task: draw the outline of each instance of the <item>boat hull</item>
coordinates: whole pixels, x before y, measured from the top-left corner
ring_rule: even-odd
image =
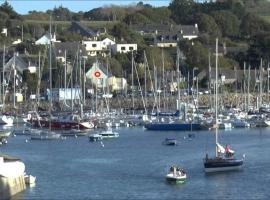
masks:
[[[188,131],[201,130],[201,125],[197,123],[148,123],[147,125],[146,123],[144,127],[148,130],[155,130],[174,131]]]
[[[51,128],[54,129],[89,129],[94,127],[94,125],[92,123],[88,122],[75,122],[55,121],[51,121]],[[34,120],[31,122],[32,126],[37,128],[41,126],[41,127],[45,128],[49,128],[50,125],[50,121],[44,120],[39,120],[41,121],[35,120]]]
[[[169,173],[166,177],[167,182],[171,184],[181,184],[185,182],[187,177],[186,178],[186,174],[185,174],[181,176],[175,176],[170,173],[170,175]]]
[[[231,159],[211,159],[207,160],[204,160],[204,164],[205,172],[209,173],[210,172],[215,172],[230,171],[237,170],[241,169],[241,168],[243,164],[243,160]]]

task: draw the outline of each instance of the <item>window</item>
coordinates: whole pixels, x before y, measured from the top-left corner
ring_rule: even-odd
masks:
[[[121,50],[126,50],[126,48],[125,47],[121,47]]]
[[[92,44],[92,47],[97,47],[97,44]]]
[[[129,49],[131,52],[134,48],[133,47],[129,47]]]

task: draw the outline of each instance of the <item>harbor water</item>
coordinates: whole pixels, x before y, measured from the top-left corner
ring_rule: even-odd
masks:
[[[89,142],[88,137],[69,137],[64,140],[46,141],[31,141],[28,136],[9,137],[7,145],[0,146],[0,152],[20,157],[26,165],[26,172],[37,177],[35,186],[29,188],[15,198],[28,200],[35,199],[160,199],[270,199],[269,189],[270,185],[270,159],[269,155],[270,149],[270,129],[234,129],[226,131],[220,131],[220,143],[225,144],[230,144],[238,156],[245,154],[245,162],[242,170],[233,172],[213,174],[208,175],[204,173],[203,161],[206,151],[210,155],[214,155],[215,148],[213,131],[203,131],[193,132],[196,137],[188,138],[189,132],[174,132],[148,131],[139,126],[135,128],[121,128],[116,130],[120,133],[119,138],[103,140],[103,145],[99,142]],[[181,185],[168,185],[165,179],[166,172],[172,164],[180,165],[187,171],[187,181]],[[161,145],[166,137],[176,138],[180,143],[176,146]]]

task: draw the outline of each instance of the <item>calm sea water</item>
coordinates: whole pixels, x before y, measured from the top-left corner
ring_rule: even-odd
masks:
[[[188,132],[157,132],[147,131],[140,127],[134,128],[122,128],[117,130],[120,134],[119,138],[103,141],[104,147],[98,142],[94,143],[89,142],[87,137],[71,138],[55,141],[30,141],[26,143],[27,136],[20,136],[9,138],[7,145],[0,147],[1,152],[20,157],[25,163],[27,173],[37,177],[36,184],[17,197],[24,200],[32,199],[270,199],[269,189],[270,185],[270,129],[234,129],[230,131],[220,131],[220,139],[223,144],[230,143],[232,147],[239,155],[245,154],[246,158],[243,170],[235,172],[208,175],[204,174],[202,159],[206,152],[214,155],[214,132],[206,131],[195,132],[195,138],[191,140],[183,139],[188,136]],[[187,182],[182,185],[168,185],[164,178],[168,169],[173,164],[183,165],[188,174]],[[174,137],[180,140],[180,144],[176,146],[163,146],[162,141],[167,137]]]

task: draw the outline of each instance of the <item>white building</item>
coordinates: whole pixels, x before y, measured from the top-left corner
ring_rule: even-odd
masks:
[[[7,38],[7,28],[2,28],[2,29],[1,33],[4,34]]]
[[[105,57],[107,55],[108,51],[112,45],[116,44],[115,43],[114,41],[108,38],[103,39],[105,40],[99,41],[82,41],[82,44],[85,46],[88,56],[96,56],[97,54],[101,54]]]
[[[91,56],[95,56],[100,53],[102,52],[103,48],[101,41],[82,41],[83,46],[84,45],[88,55]]]
[[[107,84],[111,91],[118,91],[125,90],[127,87],[127,80],[124,78],[118,78],[114,76],[112,76],[107,79]]]
[[[111,46],[116,44],[115,41],[112,40],[108,38],[105,38],[105,39],[100,42],[102,42],[102,46],[108,48]]]
[[[111,46],[111,49],[113,53],[127,53],[132,51],[136,51],[137,49],[137,44],[115,44]]]
[[[75,100],[79,100],[81,95],[81,91],[80,88],[65,88],[67,89],[63,88],[55,88],[53,89],[52,90],[52,97],[53,101],[57,101],[72,100],[72,99]],[[50,97],[50,93],[48,89],[47,94],[48,92],[48,97]]]

